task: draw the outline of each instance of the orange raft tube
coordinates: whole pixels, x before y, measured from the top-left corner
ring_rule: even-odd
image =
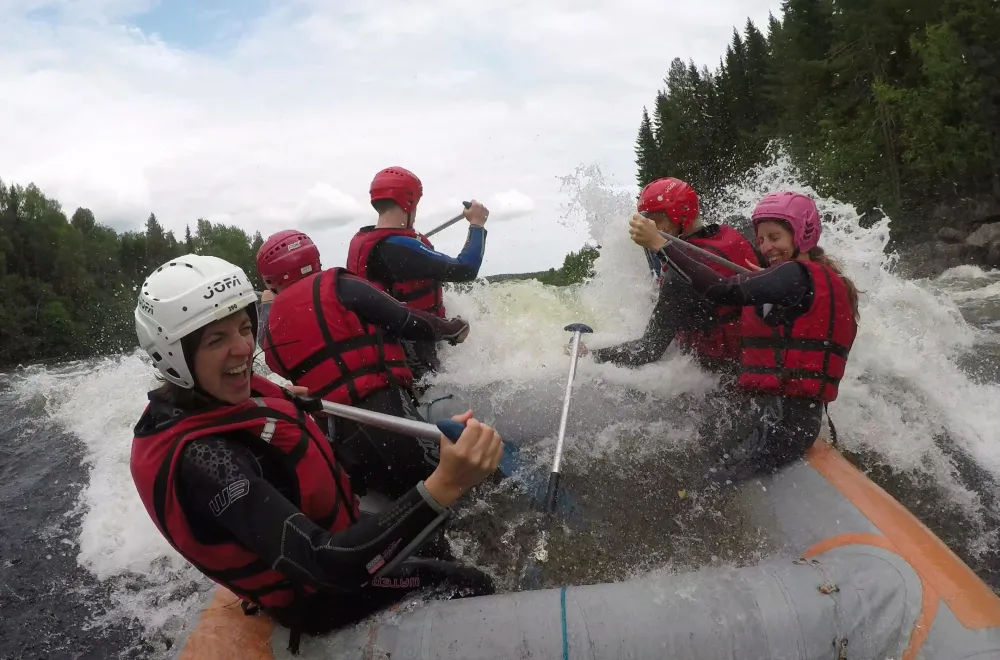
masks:
[[[739,569],[715,569],[621,582],[426,603],[409,612],[379,617],[322,638],[303,637],[300,658],[459,658],[463,660],[524,657],[605,660],[621,658],[682,659],[746,658],[755,660],[858,659],[1000,659],[1000,598],[938,538],[898,502],[858,470],[822,439],[800,460],[767,479],[742,484],[745,496],[782,549],[765,563]],[[182,660],[255,660],[287,657],[287,632],[273,627],[266,616],[245,617],[235,596],[219,588],[178,656]]]

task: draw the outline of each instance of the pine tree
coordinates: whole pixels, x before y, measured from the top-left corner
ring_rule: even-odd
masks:
[[[640,188],[656,178],[659,170],[658,153],[658,148],[651,121],[646,108],[644,106],[636,144],[637,181]]]

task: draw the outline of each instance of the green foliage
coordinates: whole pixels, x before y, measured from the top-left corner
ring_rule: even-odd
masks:
[[[586,279],[594,276],[594,262],[600,254],[596,247],[585,246],[578,252],[572,252],[565,257],[563,265],[560,269],[551,268],[547,271],[530,273],[497,275],[485,277],[487,280],[494,283],[513,280],[535,279],[545,284],[555,286],[565,286],[582,282]]]
[[[1000,26],[997,0],[784,0],[780,20],[771,15],[765,36],[749,20],[741,32],[736,32],[715,72],[675,59],[669,66],[664,88],[657,93],[652,116],[644,109],[635,148],[639,185],[667,175],[691,182],[710,208],[724,188],[774,157],[773,147],[781,146],[816,190],[857,204],[863,212],[880,206],[894,217],[893,232],[907,234],[922,230],[932,205],[967,197],[991,195],[1000,203],[1000,51],[996,47]]]
[[[149,215],[144,232],[131,231],[120,234],[98,223],[90,210],[79,208],[68,221],[58,202],[47,197],[35,186],[6,185],[0,180],[0,364],[7,365],[44,359],[75,357],[118,351],[136,346],[133,313],[138,287],[152,269],[177,256],[191,252],[219,256],[242,267],[259,291],[261,287],[253,258],[263,240],[258,232],[252,239],[241,229],[199,220],[196,235],[187,230],[184,241],[177,241],[172,232],[165,232],[154,215]]]

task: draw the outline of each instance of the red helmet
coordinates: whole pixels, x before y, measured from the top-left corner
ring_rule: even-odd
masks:
[[[259,249],[256,259],[257,270],[266,287],[275,293],[304,278],[321,270],[320,254],[317,247],[307,235],[297,230],[284,230],[269,237]]]
[[[638,212],[664,212],[684,233],[698,215],[699,211],[698,196],[690,185],[675,178],[668,177],[658,179],[646,185],[641,192],[638,207]]]
[[[371,202],[382,199],[389,199],[395,201],[406,213],[411,213],[414,209],[422,196],[422,184],[418,177],[411,172],[401,167],[390,167],[377,172],[370,185]]]

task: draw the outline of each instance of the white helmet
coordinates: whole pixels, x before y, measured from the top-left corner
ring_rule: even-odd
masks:
[[[189,254],[174,259],[160,267],[146,279],[142,286],[135,312],[136,330],[140,346],[150,355],[154,365],[167,380],[187,389],[193,388],[195,383],[180,341],[193,331],[248,307],[255,337],[257,333],[257,295],[244,271],[237,266],[217,257]]]

